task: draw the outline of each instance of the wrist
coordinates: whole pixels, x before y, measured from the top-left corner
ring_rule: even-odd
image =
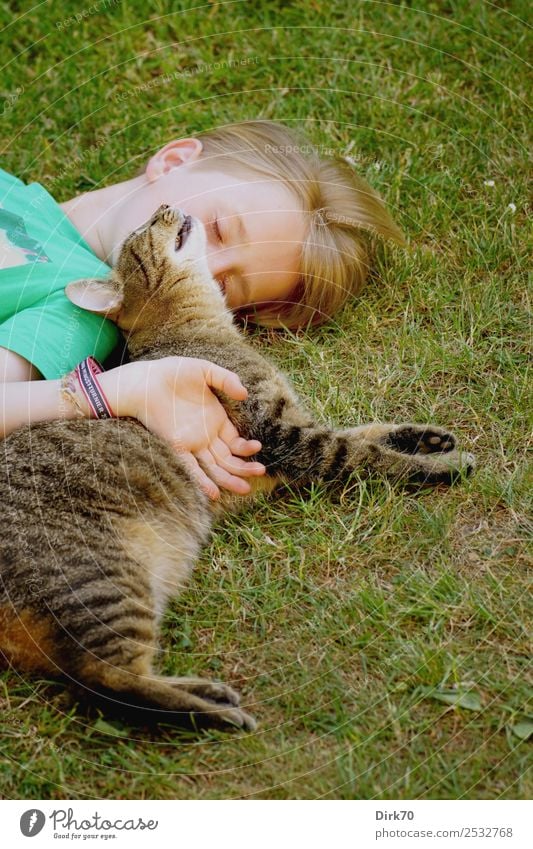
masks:
[[[107,399],[115,417],[136,417],[137,407],[137,396],[136,385],[138,381],[137,369],[138,363],[129,363],[99,374],[98,379],[99,383]]]
[[[48,384],[53,384],[56,390],[58,398],[57,402],[58,414],[60,419],[87,418],[91,418],[91,411],[90,406],[79,384],[75,371],[73,370],[63,376],[60,380],[54,381],[47,381]]]
[[[104,373],[101,366],[93,357],[89,356],[78,364],[73,370],[62,377],[59,385],[60,399],[59,408],[60,418],[71,418],[75,416],[86,418],[106,419],[115,417],[119,414],[113,409],[107,396],[106,389],[113,390],[113,396],[117,394],[115,390],[113,381],[102,382],[101,378]]]

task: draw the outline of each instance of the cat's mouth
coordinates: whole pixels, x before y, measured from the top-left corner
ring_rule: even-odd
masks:
[[[186,215],[182,224],[177,233],[175,241],[175,251],[179,251],[186,241],[193,227],[193,220],[190,215]]]

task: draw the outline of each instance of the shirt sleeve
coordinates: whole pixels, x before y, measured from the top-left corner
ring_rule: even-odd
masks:
[[[120,333],[113,323],[73,305],[65,296],[63,290],[58,290],[44,300],[18,312],[0,325],[0,346],[19,354],[35,366],[46,379],[57,379],[74,368],[84,358],[91,355],[101,362],[108,357],[120,340]]]

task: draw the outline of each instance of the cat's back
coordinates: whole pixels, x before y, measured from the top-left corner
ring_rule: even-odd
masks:
[[[143,502],[162,505],[179,497],[188,502],[197,500],[198,493],[186,470],[170,447],[133,420],[126,419],[82,420],[44,423],[18,429],[4,440],[0,472],[0,512],[9,503],[28,510],[38,509],[42,518],[77,506],[89,515],[92,508],[99,513],[102,509],[122,512]]]

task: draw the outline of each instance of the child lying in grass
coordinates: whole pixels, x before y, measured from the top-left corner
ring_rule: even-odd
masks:
[[[321,159],[315,150],[286,127],[272,122],[258,121],[232,125],[197,137],[172,141],[151,157],[142,173],[129,180],[87,193],[59,205],[37,182],[28,185],[0,170],[0,381],[3,393],[0,432],[4,436],[27,423],[92,414],[90,405],[74,377],[69,384],[70,403],[65,403],[61,378],[89,355],[104,360],[116,347],[120,338],[114,323],[73,306],[63,293],[68,281],[83,277],[104,278],[115,261],[125,236],[142,225],[162,203],[178,206],[202,222],[207,230],[209,267],[234,312],[264,326],[294,328],[327,320],[364,284],[368,269],[367,232],[402,243],[404,238],[377,195],[344,160]],[[180,450],[204,490],[215,499],[221,487],[242,495],[250,491],[245,477],[263,474],[264,466],[244,459],[260,450],[258,441],[241,439],[211,389],[221,390],[237,401],[247,396],[236,374],[201,360],[170,358],[153,362],[128,363],[108,370],[98,378],[114,416],[132,416]]]

